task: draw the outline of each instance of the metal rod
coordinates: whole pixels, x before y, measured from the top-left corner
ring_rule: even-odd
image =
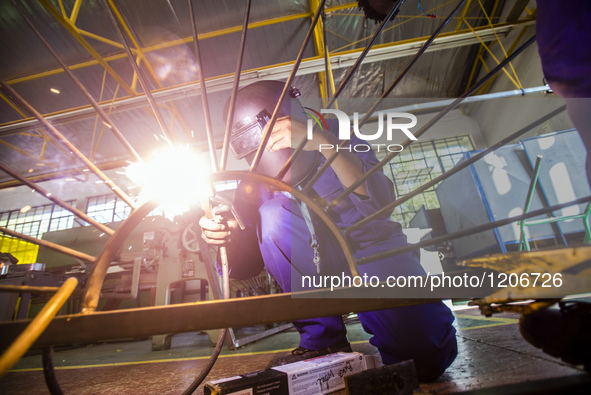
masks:
[[[492,146],[480,152],[472,157],[461,162],[448,171],[400,198],[390,203],[371,215],[353,224],[344,230],[345,234],[349,234],[353,231],[365,225],[378,216],[382,215],[416,196],[463,169],[469,166],[490,153],[512,141],[537,126],[543,123],[564,111],[567,106],[562,106],[557,109],[549,113],[496,143]]]
[[[94,263],[96,259],[95,257],[60,245],[43,240],[32,237],[0,226],[0,232],[14,237],[19,238],[34,244],[45,247],[64,254],[92,263]]]
[[[388,15],[382,22],[380,26],[366,46],[365,48],[340,84],[327,106],[329,109],[334,103],[342,92],[350,80],[352,76],[357,70],[366,56],[385,27],[390,20],[398,10],[400,6],[405,0],[398,0],[392,7],[388,13]]]
[[[242,63],[244,54],[246,39],[248,28],[248,23],[251,5],[251,0],[247,0],[247,2],[243,22],[243,26],[238,56],[234,78],[228,113],[227,116],[222,150],[219,168],[221,170],[225,170],[228,156],[230,136],[233,127],[234,111],[241,74]]]
[[[73,154],[79,159],[98,177],[108,186],[112,189],[112,191],[129,205],[133,210],[136,206],[131,199],[118,187],[96,166],[50,123],[36,110],[27,102],[10,86],[4,80],[0,79],[0,84],[3,88],[6,94],[10,95],[12,99],[36,117],[39,122],[44,126],[49,133],[69,150]]]
[[[70,277],[64,283],[58,292],[54,295],[20,335],[5,352],[0,359],[0,378],[20,359],[47,327],[77,286],[78,280],[74,277]]]
[[[374,104],[370,110],[366,114],[358,125],[359,129],[369,120],[373,112],[379,105],[393,90],[416,62],[424,53],[430,45],[449,22],[460,7],[466,0],[461,0],[460,2],[423,45],[407,65],[390,85],[388,88]],[[308,192],[318,180],[321,176],[336,159],[340,151],[336,150],[326,161],[317,172],[307,183],[303,188],[303,192]],[[350,186],[336,198],[341,200],[347,196],[355,190],[373,174],[377,170],[370,169],[374,171],[370,174],[366,174]],[[351,141],[349,140],[343,140],[338,147],[343,147]]]
[[[36,342],[37,346],[84,343],[129,338],[139,338],[159,334],[190,332],[227,327],[243,327],[278,322],[289,322],[294,320],[346,314],[352,312],[369,311],[435,302],[441,300],[436,298],[414,299],[405,298],[403,288],[392,288],[392,298],[367,298],[351,297],[350,289],[318,290],[301,292],[294,294],[288,293],[203,302],[139,308],[82,314],[64,315],[56,317]],[[0,348],[8,343],[26,327],[27,321],[14,321],[0,324]]]
[[[22,292],[27,293],[54,293],[58,291],[59,287],[34,286],[19,285],[0,285],[0,292],[7,292],[18,293]]]
[[[519,221],[553,212],[569,206],[584,203],[591,202],[591,196],[581,198],[568,202],[536,210],[528,213],[476,226],[468,229],[464,229],[453,233],[437,237],[414,244],[410,244],[375,254],[370,255],[357,259],[357,264],[362,264],[412,251],[420,248],[426,246],[434,245],[467,236],[510,224]]]
[[[134,59],[134,58],[129,45],[126,40],[107,0],[102,0],[103,5],[114,28],[120,41],[124,48],[130,62],[135,72],[147,98],[161,130],[170,146],[174,143],[174,137],[171,131],[169,130],[157,104],[153,97],[149,86],[140,68]]]
[[[30,187],[38,193],[59,206],[70,212],[79,218],[105,233],[111,236],[115,231],[102,224],[90,217],[85,213],[79,210],[62,200],[58,198],[43,188],[23,177],[4,164],[0,163],[0,169],[14,178],[26,185]]]
[[[535,41],[535,35],[514,52],[486,75],[478,81],[468,90],[461,96],[453,101],[450,105],[440,112],[419,130],[414,135],[416,139],[421,136],[449,112],[462,102],[467,97],[473,93],[485,82],[499,71],[519,54]],[[400,153],[398,152],[393,152],[389,154],[350,186],[335,199],[337,203],[353,191],[384,166],[396,156]],[[413,140],[407,139],[402,145],[405,149]],[[308,185],[312,186],[313,178]],[[334,153],[331,158],[338,154]],[[319,172],[323,169],[321,168]]]
[[[195,55],[199,71],[199,82],[201,90],[202,103],[205,121],[207,140],[209,148],[212,171],[218,171],[218,163],[211,119],[210,108],[207,94],[207,90],[205,81],[203,64],[200,49],[193,4],[193,0],[188,0],[190,18],[193,37]]]
[[[103,120],[109,127],[117,138],[136,161],[141,161],[142,160],[140,156],[126,139],[121,132],[95,100],[92,96],[57,53],[50,44],[36,27],[16,0],[11,0],[14,5],[31,28],[74,83],[81,92],[87,99],[91,105]]]
[[[544,155],[537,155],[535,164],[529,187],[524,206],[523,213],[527,213],[529,211],[536,187],[541,167],[541,161]],[[518,251],[520,251],[525,247],[526,251],[530,251],[530,247],[525,232],[526,221],[519,221],[520,231],[520,242]]]
[[[302,60],[304,52],[313,34],[313,32],[324,7],[326,0],[322,0],[318,7],[300,50],[281,94],[270,120],[267,125],[262,141],[256,153],[250,168],[250,172],[254,172],[258,166],[265,149],[265,147],[270,137],[279,113],[279,109],[289,90],[296,73]]]

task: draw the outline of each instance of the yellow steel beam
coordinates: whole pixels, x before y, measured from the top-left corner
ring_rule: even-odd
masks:
[[[461,27],[463,20],[466,16],[468,10],[471,4],[471,0],[468,0],[465,5],[461,14],[459,17],[458,23],[455,29],[455,31],[459,31]]]
[[[481,1],[482,0],[478,0],[478,2],[482,10],[482,11],[486,18],[488,23],[492,30],[502,51],[505,58],[509,56],[503,45],[501,40],[494,29],[492,21],[489,16]],[[510,61],[509,66],[515,78],[515,80],[519,89],[522,89],[523,87],[513,66]],[[495,13],[498,2],[497,2],[491,14]]]
[[[323,27],[323,22],[322,18],[318,20],[313,32],[314,46],[316,55],[324,57],[324,50]],[[328,93],[326,77],[326,73],[322,71],[318,73],[320,95],[323,100],[323,104],[328,97]],[[315,15],[320,5],[319,0],[309,0],[311,14]]]
[[[76,1],[72,10],[72,12],[69,19],[73,25],[74,24],[75,24],[79,13],[82,2],[82,0],[76,0]]]
[[[522,40],[527,32],[529,30],[530,26],[524,26],[521,30],[517,36],[509,49],[508,53],[512,53],[518,45]],[[491,77],[475,94],[486,93],[490,88],[496,79],[498,75],[499,74],[496,75]]]
[[[480,42],[481,44],[495,61],[498,65],[500,62],[494,54],[486,44],[478,35],[475,29],[469,24],[467,20],[464,20],[464,22],[469,28],[477,38]],[[505,74],[518,89],[522,89],[521,88],[520,84],[516,81],[506,69],[507,68],[503,68],[502,70]]]
[[[39,0],[49,13],[69,31],[74,37],[95,59],[95,60],[105,68],[130,95],[137,95],[129,86],[111,67],[91,45],[77,32],[77,28],[67,19],[62,16],[52,5],[48,0]]]

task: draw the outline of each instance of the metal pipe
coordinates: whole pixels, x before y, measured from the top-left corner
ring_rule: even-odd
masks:
[[[136,207],[131,199],[118,187],[96,166],[83,154],[64,136],[35,109],[18,94],[12,87],[7,84],[4,80],[0,79],[0,84],[6,93],[8,94],[28,111],[34,115],[42,125],[46,128],[49,133],[69,150],[73,154],[79,159],[98,177],[108,186],[112,189],[112,191],[129,205],[132,209]]]
[[[398,0],[392,7],[388,13],[388,15],[382,22],[380,26],[357,59],[355,63],[344,78],[337,89],[327,106],[327,109],[331,107],[342,92],[348,83],[352,76],[357,70],[379,36],[382,32],[386,25],[398,10],[400,6],[405,0]]]
[[[568,202],[540,209],[520,215],[480,225],[467,229],[462,230],[449,234],[437,237],[414,244],[410,244],[375,254],[369,255],[356,260],[359,265],[411,251],[427,246],[439,244],[444,242],[489,230],[523,220],[556,211],[566,207],[583,203],[591,202],[591,196],[581,198]]]
[[[0,226],[0,232],[14,237],[19,238],[34,244],[39,245],[70,256],[92,263],[94,263],[96,259],[95,257],[60,245],[36,238],[17,232],[11,230]]]
[[[537,155],[533,173],[531,177],[530,183],[523,210],[523,213],[527,213],[529,211],[534,194],[538,179],[541,167],[541,161],[544,155]],[[520,231],[520,242],[518,251],[520,251],[525,247],[526,251],[530,251],[529,243],[525,234],[526,221],[519,221]]]
[[[190,18],[194,45],[195,55],[199,71],[199,82],[201,90],[202,101],[202,105],[205,119],[206,133],[212,167],[212,171],[218,171],[218,163],[211,119],[210,108],[207,93],[207,89],[205,81],[203,64],[200,49],[193,4],[193,0],[188,0]]]
[[[248,29],[248,23],[251,5],[251,0],[247,0],[246,8],[243,22],[243,26],[239,50],[238,58],[235,71],[231,97],[226,121],[226,125],[221,156],[219,168],[221,170],[225,170],[228,156],[230,135],[233,126],[234,112],[241,74],[241,70],[245,47],[246,37]]]
[[[23,177],[4,164],[0,163],[0,169],[19,181],[28,186],[57,205],[67,210],[79,218],[105,233],[111,236],[115,231],[102,224],[90,217],[85,213],[79,210],[62,200],[58,198],[43,188]]]
[[[57,53],[29,18],[16,0],[11,0],[14,5],[31,28],[70,78],[81,92],[87,99],[91,105],[103,120],[109,127],[117,138],[131,155],[136,160],[141,161],[142,160],[140,156],[126,139],[121,132],[95,100],[92,96]]]
[[[371,215],[353,224],[344,230],[345,235],[353,231],[365,225],[378,216],[382,215],[416,196],[463,169],[469,166],[490,153],[514,140],[528,131],[566,110],[566,106],[562,106],[557,109],[549,113],[496,143],[487,149],[482,151],[470,158],[458,164],[448,171],[402,197],[390,203]]]
[[[414,135],[417,139],[448,113],[452,110],[464,100],[464,98],[469,96],[473,93],[485,82],[499,71],[536,40],[534,36],[519,48],[481,79],[461,96],[453,101],[452,103],[439,113],[418,131]],[[393,152],[389,154],[350,186],[335,199],[337,203],[352,192],[374,174],[385,166],[392,159],[400,153],[398,152]],[[402,145],[404,149],[414,140],[407,139]],[[312,186],[313,178],[308,185]],[[337,155],[336,153],[331,156],[331,158]]]
[[[54,293],[58,291],[59,287],[34,286],[18,285],[0,285],[0,292],[27,293]]]
[[[435,39],[449,22],[460,7],[466,0],[461,0],[448,16],[432,34],[428,40],[423,44],[419,50],[403,70],[399,74],[396,79],[392,82],[388,88],[374,104],[361,121],[358,126],[360,129],[370,118],[372,113],[379,105],[393,90],[416,62],[420,58]],[[336,159],[340,151],[336,150],[326,161],[317,172],[307,183],[303,188],[304,193],[309,191],[321,176]],[[370,177],[366,174],[350,186],[336,198],[341,200],[347,196],[359,187],[364,182]],[[339,148],[344,146],[351,141],[350,140],[344,140],[339,144]]]
[[[309,29],[307,33],[301,48],[297,56],[289,76],[286,82],[277,104],[274,110],[270,120],[267,125],[262,141],[256,153],[250,168],[250,172],[254,172],[258,166],[265,149],[265,147],[269,139],[277,118],[281,104],[285,98],[301,62],[303,57],[304,52],[312,36],[314,30],[325,4],[326,0],[322,0],[319,5]]]
[[[0,377],[2,377],[24,354],[49,325],[53,317],[58,313],[62,306],[70,296],[78,284],[78,280],[73,277],[69,277],[64,283],[58,292],[54,295],[20,335],[5,352],[0,359]]]
[[[162,132],[166,138],[168,144],[171,145],[174,143],[174,137],[170,130],[169,130],[157,104],[153,97],[149,86],[140,68],[134,59],[130,48],[116,19],[110,6],[109,5],[107,0],[102,0],[103,5],[122,45],[135,72],[147,98]]]

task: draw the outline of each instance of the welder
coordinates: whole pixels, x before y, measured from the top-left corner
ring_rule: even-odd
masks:
[[[257,275],[265,267],[286,293],[302,290],[298,276],[341,275],[349,272],[342,250],[324,223],[316,218],[313,212],[285,192],[271,190],[263,185],[241,182],[236,191],[235,204],[247,228],[241,231],[232,219],[220,224],[205,217],[201,218],[202,237],[211,245],[227,246],[231,278],[244,279]],[[357,313],[363,329],[372,336],[369,342],[379,349],[384,365],[413,359],[420,380],[431,380],[441,375],[457,356],[456,331],[452,325],[453,315],[445,303],[440,302],[392,309]],[[233,154],[252,163],[265,124],[280,98],[285,83],[277,81],[259,81],[238,90],[230,144]],[[294,88],[281,104],[278,117],[256,172],[275,177],[293,152],[292,141],[296,144],[308,135],[304,111],[295,96],[299,93]],[[295,320],[294,325],[300,334],[300,345],[278,363],[282,364],[342,351],[351,351],[342,316]],[[379,170],[335,207],[330,215],[338,227],[345,228],[375,212],[395,199],[392,182]],[[318,199],[330,202],[378,162],[373,151],[359,152],[342,151],[314,185],[311,195]],[[384,251],[408,244],[401,225],[391,220],[389,213],[350,233],[350,242],[356,258]],[[334,151],[328,150],[317,151],[320,144],[340,144],[335,131],[318,128],[282,180],[294,188],[304,185]],[[420,264],[418,252],[414,251],[360,265],[360,273],[379,277],[382,281],[388,276],[422,276],[426,274]],[[355,136],[349,144],[367,144]],[[224,120],[230,104],[226,103]]]

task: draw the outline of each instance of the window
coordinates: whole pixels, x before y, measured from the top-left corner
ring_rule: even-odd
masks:
[[[129,216],[131,209],[125,202],[118,197],[111,194],[104,195],[98,196],[88,198],[86,212],[90,217],[99,222],[104,224],[114,222],[123,221]]]
[[[402,197],[454,167],[463,157],[464,153],[475,150],[469,136],[466,135],[423,142],[414,142],[383,168],[384,172],[393,182],[397,199]],[[392,219],[406,227],[417,212],[423,205],[427,209],[435,209],[440,207],[433,187],[395,208]]]
[[[0,213],[0,226],[35,238],[41,238],[44,232],[72,228],[74,225],[74,215],[68,211],[56,205],[49,204],[47,205],[32,207],[27,210],[23,209],[3,212]],[[21,239],[15,238],[8,236],[0,236],[0,251],[10,253],[18,259],[20,263],[35,263],[37,258],[38,246]],[[76,202],[72,200],[65,203],[72,205]]]

